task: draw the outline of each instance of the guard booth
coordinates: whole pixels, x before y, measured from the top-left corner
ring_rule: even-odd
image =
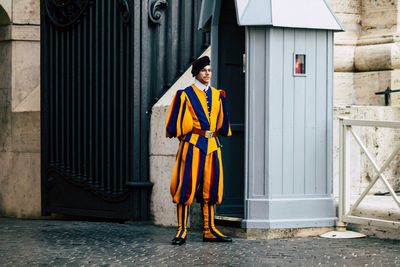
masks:
[[[221,1],[203,0],[199,24],[199,29],[211,32],[213,85],[226,91],[233,133],[233,138],[222,139],[223,146],[225,191],[225,200],[217,211],[221,215],[242,217],[242,227],[271,229],[333,226],[335,222],[335,205],[332,193],[332,141],[333,63],[334,32],[345,29],[324,0],[225,0]]]

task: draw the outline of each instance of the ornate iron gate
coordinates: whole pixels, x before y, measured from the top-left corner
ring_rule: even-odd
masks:
[[[41,0],[41,83],[42,208],[43,214],[59,213],[119,219],[148,220],[148,203],[152,185],[148,177],[148,131],[151,106],[209,44],[209,35],[196,31],[201,1],[131,0],[80,0],[76,1],[62,0]]]

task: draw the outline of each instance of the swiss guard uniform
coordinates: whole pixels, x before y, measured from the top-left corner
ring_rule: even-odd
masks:
[[[221,145],[218,139],[218,135],[228,136],[232,135],[225,103],[225,92],[203,84],[196,80],[194,84],[182,90],[178,90],[169,109],[166,124],[166,137],[178,137],[180,142],[175,165],[171,181],[170,190],[173,202],[177,204],[178,230],[175,240],[181,241],[180,245],[185,242],[187,231],[186,226],[188,218],[189,208],[195,198],[201,203],[204,221],[203,241],[216,242],[231,242],[230,238],[223,235],[214,227],[214,204],[220,204],[223,199],[223,171],[221,151]],[[207,60],[196,66],[196,60],[193,64],[193,69],[203,67],[210,64]]]

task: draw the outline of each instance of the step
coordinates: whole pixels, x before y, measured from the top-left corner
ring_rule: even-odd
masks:
[[[253,239],[271,239],[280,238],[299,237],[316,236],[335,229],[333,227],[315,228],[282,229],[245,229],[241,228],[241,224],[242,218],[223,216],[215,216],[215,223],[224,234],[234,237]],[[360,204],[353,215],[363,217],[367,217],[393,221],[400,221],[400,209],[391,196],[384,196],[368,195]],[[398,239],[400,240],[400,232],[398,229],[379,227],[364,225],[349,224],[348,229],[360,232],[369,236],[381,238]],[[358,196],[351,196],[351,203],[355,202]],[[336,203],[338,203],[338,199],[336,197]]]

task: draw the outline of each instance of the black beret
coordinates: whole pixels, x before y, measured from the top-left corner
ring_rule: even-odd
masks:
[[[205,66],[210,65],[210,58],[208,56],[204,56],[204,57],[199,58],[192,63],[192,68],[191,73],[194,75],[192,76],[196,76]]]

